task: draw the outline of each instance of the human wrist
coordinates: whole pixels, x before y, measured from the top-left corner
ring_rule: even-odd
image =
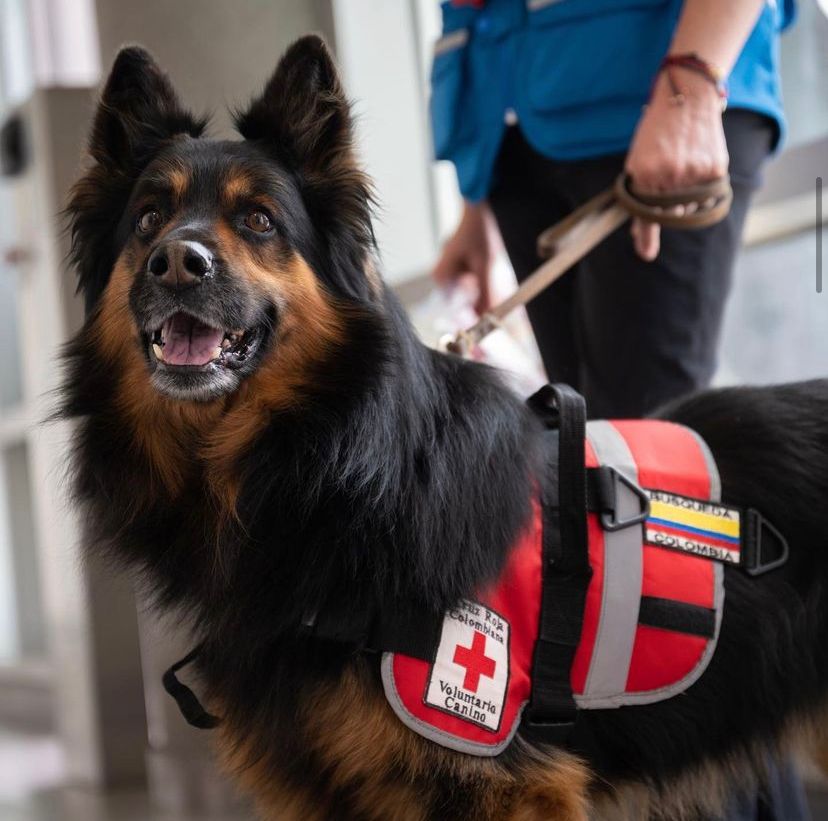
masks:
[[[705,78],[696,73],[675,66],[668,71],[663,69],[657,77],[651,93],[650,104],[668,107],[688,107],[700,113],[707,112],[719,114],[724,110],[726,98],[723,99],[716,87]]]
[[[468,217],[477,219],[485,217],[489,211],[486,200],[471,201],[464,199],[463,202],[463,217],[469,216]]]
[[[686,52],[671,51],[661,62],[657,76],[659,87],[663,90],[666,83],[670,90],[669,100],[674,105],[683,105],[688,98],[705,103],[714,98],[719,109],[723,111],[727,104],[727,86],[724,72],[715,64],[703,58],[696,51]]]
[[[465,238],[472,238],[475,245],[481,252],[488,254],[494,254],[499,247],[499,234],[495,218],[486,200],[481,200],[475,202],[464,200],[464,206],[457,232]]]
[[[494,218],[486,200],[474,201],[464,200],[464,205],[460,225],[485,230],[489,229],[494,223]]]

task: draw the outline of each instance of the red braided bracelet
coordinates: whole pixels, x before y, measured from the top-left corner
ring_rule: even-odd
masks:
[[[659,68],[659,72],[666,71],[673,93],[673,98],[677,104],[682,104],[686,95],[680,90],[675,82],[671,69],[680,68],[691,71],[703,77],[714,86],[722,102],[722,108],[726,108],[728,92],[722,72],[713,65],[699,57],[695,52],[688,53],[667,55],[662,61]]]

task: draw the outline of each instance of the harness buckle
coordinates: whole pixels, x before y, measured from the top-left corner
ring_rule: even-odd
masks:
[[[603,466],[598,469],[601,495],[605,497],[600,514],[600,519],[603,529],[609,532],[613,532],[644,523],[650,515],[650,500],[648,495],[638,484],[627,477],[624,473],[609,466]],[[618,517],[618,494],[619,483],[629,489],[637,498],[640,503],[639,512],[623,519]]]
[[[746,530],[743,549],[744,553],[742,564],[744,571],[751,576],[758,576],[778,568],[785,564],[789,557],[789,545],[784,536],[758,511],[749,507],[745,512],[745,518]],[[776,549],[773,557],[763,561],[763,547],[769,542],[772,547],[774,541]],[[766,536],[772,537],[769,541]]]

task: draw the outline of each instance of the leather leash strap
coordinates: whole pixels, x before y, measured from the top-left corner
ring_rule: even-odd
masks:
[[[629,175],[621,174],[613,186],[598,194],[540,235],[537,242],[539,256],[547,261],[524,280],[512,295],[485,314],[470,328],[441,340],[440,348],[461,356],[468,356],[475,345],[499,326],[501,322],[512,310],[531,301],[630,218],[637,217],[671,228],[696,229],[707,227],[721,221],[729,212],[733,196],[729,176],[667,194],[644,195],[633,192]]]

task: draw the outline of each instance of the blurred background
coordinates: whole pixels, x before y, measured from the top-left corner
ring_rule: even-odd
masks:
[[[84,528],[67,505],[62,483],[69,432],[63,425],[40,426],[57,379],[56,351],[80,324],[81,308],[63,261],[67,249],[59,217],[67,189],[77,172],[97,86],[120,44],[138,41],[155,54],[190,107],[213,111],[213,134],[231,135],[227,105],[244,101],[263,84],[285,46],[306,31],[322,32],[335,51],[358,114],[359,145],[367,168],[376,181],[381,203],[377,229],[386,278],[398,289],[428,341],[444,328],[444,302],[430,298],[429,270],[460,209],[452,169],[432,163],[426,115],[431,46],[439,31],[437,0],[153,0],[0,0],[0,545],[0,819],[165,819],[250,817],[244,806],[212,769],[208,735],[188,729],[160,688],[160,672],[186,648],[186,639],[148,614],[127,582],[77,558]],[[783,77],[790,132],[784,151],[767,169],[765,185],[751,212],[728,315],[718,382],[768,382],[828,375],[828,294],[817,293],[815,177],[828,175],[828,7],[802,0],[799,20],[783,41]],[[498,269],[498,289],[507,291],[514,284],[506,261]],[[828,819],[828,805],[813,788],[815,818]],[[524,346],[529,336],[518,320],[517,338]]]

